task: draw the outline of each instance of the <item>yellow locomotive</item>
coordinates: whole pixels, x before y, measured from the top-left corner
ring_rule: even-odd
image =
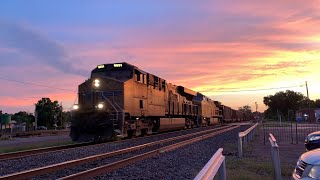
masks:
[[[216,124],[223,121],[223,107],[220,102],[214,101],[200,93],[191,90],[182,86],[176,86],[157,76],[146,72],[130,64],[124,62],[122,63],[106,64],[98,65],[91,73],[91,77],[78,86],[78,103],[73,106],[70,135],[73,141],[101,140],[106,140],[117,136],[121,138],[155,133],[165,131],[203,126]]]

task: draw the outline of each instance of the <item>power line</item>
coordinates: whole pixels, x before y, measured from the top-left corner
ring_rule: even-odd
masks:
[[[282,87],[273,88],[255,89],[237,90],[232,90],[228,91],[222,90],[217,90],[211,91],[213,90],[199,91],[200,92],[244,92],[261,91],[267,90],[282,89],[287,88],[302,87],[305,85],[303,84],[301,85],[292,86]],[[27,82],[15,80],[7,78],[6,77],[0,76],[0,80],[1,79],[8,81],[19,83],[30,85],[42,87],[54,89],[66,91],[70,91],[75,92],[74,90],[69,89],[59,88],[51,86],[44,85],[38,84]]]
[[[67,91],[76,92],[73,90],[69,89],[59,88],[51,86],[50,86],[39,84],[32,83],[28,82],[20,81],[12,79],[7,78],[2,76],[0,76],[0,80],[1,79],[8,81],[24,84],[34,86],[43,87],[47,88],[60,90]],[[23,97],[18,99],[21,99],[19,100],[33,99],[44,98],[42,97]],[[75,103],[77,99],[77,95],[76,97],[73,104],[75,104]],[[72,109],[72,107],[70,108],[64,108],[67,109]]]
[[[10,79],[2,76],[0,76],[0,80],[1,79],[8,81],[19,83],[29,85],[35,86],[48,88],[53,89],[61,90],[65,91],[69,91],[76,92],[73,90],[69,89],[59,88],[51,86],[44,85],[38,84],[27,82]]]
[[[302,87],[305,85],[295,85],[297,86],[293,86],[281,87],[273,88],[257,89],[253,89],[241,90],[223,91],[225,90],[217,91],[212,91],[208,90],[204,91],[199,91],[202,92],[247,92],[258,91],[271,90],[278,89],[291,88],[298,87]]]

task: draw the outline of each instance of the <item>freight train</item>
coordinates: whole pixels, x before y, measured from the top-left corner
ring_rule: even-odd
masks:
[[[221,104],[200,93],[187,88],[169,83],[164,79],[142,70],[137,67],[125,62],[121,63],[107,64],[98,65],[91,73],[91,77],[78,86],[78,103],[73,106],[71,122],[71,127],[70,136],[73,141],[102,140],[106,140],[118,137],[122,138],[149,134],[161,132],[195,127],[212,125],[224,122],[242,121],[247,119],[244,114]]]

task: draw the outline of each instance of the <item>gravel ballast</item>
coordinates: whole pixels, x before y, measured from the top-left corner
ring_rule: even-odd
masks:
[[[245,130],[249,128],[249,126],[241,126],[241,127],[205,140],[188,145],[170,152],[164,153],[158,156],[148,159],[142,161],[132,165],[107,174],[102,176],[96,177],[96,179],[193,179],[210,159],[219,148],[223,148],[224,144],[237,143],[237,139],[238,133]]]
[[[0,161],[0,176],[17,172],[24,171],[30,169],[41,167],[81,158],[94,155],[113,151],[142,144],[172,137],[191,133],[201,131],[208,129],[214,129],[220,126],[211,127],[202,128],[198,128],[190,130],[184,131],[179,131],[172,133],[167,133],[153,136],[149,136],[144,138],[137,138],[119,142],[113,142],[92,146],[84,147],[56,152],[48,153],[22,158],[3,161]]]

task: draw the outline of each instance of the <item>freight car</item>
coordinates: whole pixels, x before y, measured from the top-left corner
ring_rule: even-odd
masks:
[[[128,137],[186,128],[190,128],[216,124],[223,121],[223,117],[228,122],[232,121],[231,107],[227,113],[227,107],[201,94],[182,86],[176,86],[157,76],[146,72],[130,64],[123,62],[124,63],[107,64],[103,64],[96,67],[91,73],[91,77],[78,86],[78,104],[73,105],[70,136],[73,141],[100,140],[106,140],[115,137]]]
[[[220,109],[222,115],[221,119],[223,122],[224,123],[238,122],[242,121],[246,121],[250,119],[247,114],[244,113],[238,110],[233,109],[230,107],[223,105],[222,106],[221,104]]]
[[[230,108],[230,107],[223,105],[222,106],[223,122],[228,123],[233,121],[233,115],[232,117],[233,113],[233,109]]]
[[[199,120],[198,125],[204,126],[218,124],[220,116],[219,115],[216,110],[218,109],[218,108],[214,102],[214,101],[204,95],[200,93],[197,93],[197,96],[193,97],[193,104],[198,106],[199,110],[200,117]]]

